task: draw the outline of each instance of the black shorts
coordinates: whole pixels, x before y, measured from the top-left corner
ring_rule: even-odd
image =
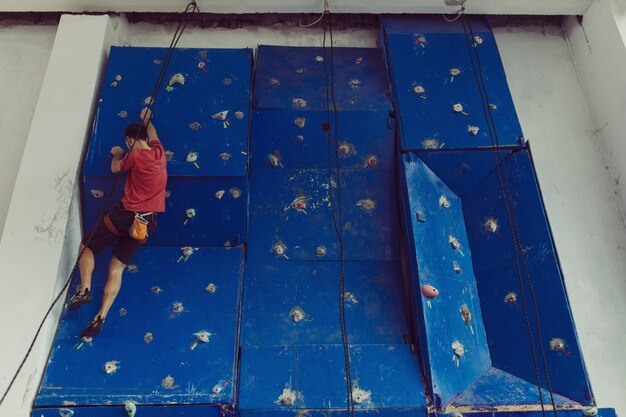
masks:
[[[126,266],[137,251],[146,242],[141,242],[134,239],[129,236],[129,231],[135,216],[135,212],[128,211],[124,210],[122,204],[120,203],[112,207],[108,215],[112,223],[123,236],[118,236],[111,232],[104,223],[103,219],[87,234],[83,237],[82,244],[89,247],[94,254],[101,252],[106,247],[116,242],[112,254],[116,258]],[[146,215],[145,219],[149,221],[148,226],[148,236],[151,236],[156,228],[156,214]]]

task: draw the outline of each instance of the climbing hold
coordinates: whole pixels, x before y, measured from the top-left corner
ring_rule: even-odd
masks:
[[[201,343],[208,343],[210,339],[211,333],[207,331],[201,331],[193,334],[196,336],[197,341]]]
[[[168,199],[171,197],[171,192],[170,190],[166,190],[165,193],[165,198]]]
[[[205,73],[207,73],[206,64],[203,62],[199,62],[198,64],[198,68],[202,70]]]
[[[497,110],[497,108],[498,108],[496,104],[489,103],[489,105],[488,105],[491,110]]]
[[[119,316],[122,317],[126,316],[127,314],[127,310],[124,308],[120,308],[119,311]]]
[[[224,152],[219,155],[222,160],[224,161],[228,161],[231,157],[232,155],[230,153]]]
[[[425,37],[423,36],[419,36],[414,39],[414,45],[416,46],[420,46],[424,48],[427,41]]]
[[[129,264],[127,267],[127,271],[130,273],[137,273],[139,270],[138,266],[134,264]]]
[[[180,73],[175,73],[170,79],[166,88],[166,91],[170,91],[175,90],[173,86],[177,84],[182,85],[186,84],[185,83],[185,79],[184,75]]]
[[[191,208],[186,210],[186,215],[187,219],[190,219],[196,216],[196,214],[195,209]]]
[[[459,243],[457,238],[450,235],[449,238],[449,243],[451,247],[455,250],[461,249],[460,248],[460,243]]]
[[[424,284],[421,289],[424,296],[431,299],[436,298],[439,294],[439,292],[435,287],[428,284]]]
[[[474,46],[479,45],[481,45],[483,42],[483,40],[481,36],[477,35],[475,36],[474,37]]]
[[[306,209],[308,200],[306,196],[300,196],[293,200],[291,204],[290,203],[290,208],[300,212],[302,212],[306,214]]]
[[[298,68],[294,71],[298,74],[303,74],[305,71],[305,69],[303,68]]]
[[[239,120],[242,120],[244,117],[244,113],[240,111],[236,111],[235,113],[235,117]]]
[[[598,414],[598,410],[597,407],[590,407],[583,409],[583,410],[582,414],[586,417],[594,417]]]
[[[318,62],[322,62],[324,61],[324,57],[322,56],[318,56],[320,55],[316,56],[315,60]]]
[[[280,85],[280,81],[279,80],[275,78],[271,78],[270,81],[270,85]]]
[[[295,138],[297,142],[303,142],[304,140],[304,139],[303,135],[297,135]]]
[[[153,334],[151,332],[147,332],[144,336],[144,342],[147,344],[149,344],[153,342],[154,338],[153,339]]]
[[[182,255],[181,256],[178,260],[177,262],[179,262],[184,259],[185,263],[187,261],[190,256],[194,253],[195,249],[189,246],[187,246],[181,248]]]
[[[359,200],[356,205],[362,208],[365,212],[370,213],[374,210],[376,206],[376,202],[374,200],[368,199],[362,199],[364,200]]]
[[[494,218],[489,218],[484,222],[483,227],[483,229],[488,232],[492,233],[496,233],[498,229],[498,224],[496,219]]]
[[[184,304],[183,306],[182,302],[174,302],[171,309],[171,313],[168,319],[172,319],[176,314],[179,314],[185,311]]]
[[[71,417],[74,415],[74,411],[69,409],[60,409],[59,412],[59,416],[62,417]]]
[[[285,252],[287,248],[280,240],[279,242],[275,243],[272,248],[272,252],[277,256],[282,256],[288,259],[286,255],[285,256]]]
[[[189,128],[195,131],[197,131],[201,128],[201,124],[198,122],[193,122],[188,124]]]
[[[451,77],[450,81],[451,83],[454,82],[454,77],[457,76],[461,74],[461,70],[457,68],[451,68],[449,71],[449,73]]]
[[[467,129],[469,133],[475,136],[479,133],[479,129],[480,130],[478,126],[468,125],[468,127]]]
[[[106,374],[112,374],[116,372],[118,368],[119,361],[110,361],[106,362],[103,369]]]
[[[144,105],[149,106],[153,104],[154,104],[154,100],[152,96],[149,96],[144,99]]]
[[[448,208],[450,208],[451,204],[445,195],[441,195],[439,199],[439,206],[440,206],[447,209]]]
[[[297,398],[299,396],[297,392],[291,390],[288,386],[283,389],[283,390],[281,394],[275,402],[275,403],[279,405],[294,406]]]
[[[325,247],[323,246],[318,246],[316,249],[316,256],[321,257],[326,255],[327,251]]]
[[[215,196],[216,199],[221,200],[221,199],[225,193],[225,191],[224,190],[220,190],[216,192],[214,196]]]
[[[354,145],[350,143],[346,142],[342,142],[339,146],[339,152],[340,156],[346,158],[356,154],[356,149]]]
[[[159,294],[163,291],[159,286],[155,286],[151,288],[151,292],[155,294]]]
[[[199,56],[203,59],[207,59],[208,54],[206,50],[202,50],[198,52]]]
[[[223,84],[228,86],[231,85],[233,80],[230,78],[224,78],[223,83]]]
[[[412,87],[412,91],[416,94],[420,95],[424,95],[425,93],[425,89],[423,86],[419,85]]]
[[[280,157],[276,154],[270,154],[269,156],[268,154],[267,160],[270,166],[275,167],[283,167],[282,163],[280,161]]]
[[[289,316],[294,323],[297,323],[301,321],[305,318],[305,312],[298,306],[296,306],[290,311]]]
[[[354,89],[354,88],[358,88],[361,83],[362,82],[358,79],[352,79],[349,81],[350,87]]]
[[[371,399],[371,391],[367,391],[362,389],[355,385],[352,389],[351,396],[352,394],[352,399],[355,404],[360,404],[365,402],[369,402]]]
[[[123,110],[119,112],[118,115],[121,118],[126,118],[128,115],[127,111]]]
[[[100,190],[95,189],[91,189],[93,190],[90,190],[91,195],[95,198],[101,198],[104,196],[104,192]]]
[[[453,261],[453,268],[455,273],[457,274],[461,274],[462,272],[462,270],[460,266],[457,261]]]
[[[170,375],[168,375],[162,380],[161,385],[162,387],[166,389],[173,389],[177,386],[173,385],[175,384],[174,378]]]
[[[197,161],[198,157],[199,156],[197,152],[189,152],[186,158],[186,161],[192,163]]]
[[[467,327],[470,323],[471,319],[471,313],[468,308],[466,304],[461,305],[459,312],[460,310],[463,319]]]
[[[206,286],[205,291],[209,293],[215,293],[217,288],[217,286],[213,283],[211,283]]]
[[[156,65],[159,65],[163,62],[160,60],[156,59],[152,62]]]
[[[172,151],[168,150],[165,151],[166,161],[170,162],[173,158],[174,154]]]
[[[456,357],[461,358],[464,356],[465,352],[463,344],[457,340],[455,340],[452,344],[452,348]]]
[[[241,195],[241,191],[239,188],[235,187],[231,188],[230,187],[229,192],[230,196],[234,199],[238,199]]]
[[[114,81],[110,84],[114,87],[117,86],[118,82],[120,82],[122,80],[122,76],[121,75],[117,75],[114,77]]]
[[[228,240],[224,242],[224,249],[225,247],[228,251],[231,247],[231,242]]]
[[[517,294],[514,292],[509,292],[509,293],[505,295],[504,300],[505,303],[517,303]]]
[[[133,402],[129,401],[127,401],[124,403],[124,407],[128,417],[134,417],[136,413],[136,406]]]
[[[307,101],[301,98],[296,98],[292,100],[294,107],[299,108],[306,108],[307,106]]]
[[[359,65],[363,62],[363,58],[362,57],[358,57],[355,61],[355,64]]]
[[[226,120],[227,116],[229,112],[228,110],[224,110],[224,111],[219,112],[212,115],[213,120],[214,119],[221,120],[223,121]]]
[[[426,218],[423,212],[421,211],[416,211],[416,218],[419,222],[423,223],[426,222]]]
[[[212,393],[215,395],[219,394],[222,390],[223,389],[221,385],[219,383],[212,388]]]
[[[566,347],[565,342],[563,339],[559,338],[554,338],[549,341],[550,348],[551,350],[556,351],[564,352]]]
[[[439,142],[441,141],[434,139],[426,139],[421,142],[424,150],[434,150],[442,148],[445,145]]]
[[[453,111],[457,113],[461,113],[466,115],[468,114],[464,112],[464,109],[461,103],[457,103],[453,105]]]
[[[365,160],[364,168],[371,167],[369,168],[373,168],[377,167],[378,163],[378,160],[376,156],[374,155],[370,155],[366,157]]]
[[[449,413],[449,417],[463,417],[463,414],[459,412],[454,412],[450,414]]]
[[[294,123],[297,127],[302,128],[305,126],[306,120],[305,118],[296,118],[294,121]]]

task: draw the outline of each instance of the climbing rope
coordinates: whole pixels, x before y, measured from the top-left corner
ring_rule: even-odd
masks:
[[[553,412],[556,417],[557,412],[544,349],[542,342],[540,318],[536,296],[523,252],[514,205],[510,193],[506,169],[500,149],[499,139],[491,110],[489,98],[484,82],[482,71],[482,65],[477,48],[472,48],[475,36],[471,26],[471,22],[466,22],[464,17],[461,21],[464,29],[465,38],[475,78],[479,87],[479,91],[492,145],[492,151],[501,195],[504,202],[514,250],[515,263],[520,289],[522,304],[537,384],[542,414],[545,416],[545,407],[541,385],[541,381],[532,327],[530,322],[522,273],[522,267],[527,283],[534,308],[539,349],[542,360]]]
[[[332,28],[332,15],[326,6],[324,16],[328,18],[324,21],[323,44],[322,42],[325,77],[326,99],[326,107],[327,119],[323,129],[327,135],[328,155],[328,182],[329,202],[333,219],[333,226],[338,239],[340,252],[339,273],[339,315],[344,357],[347,407],[348,415],[354,417],[354,402],[352,396],[352,383],[349,344],[345,313],[345,253],[343,236],[342,184],[339,153],[338,113],[334,85],[334,44]],[[329,75],[326,42],[327,32],[330,40],[330,82]],[[334,181],[337,185],[336,202],[332,190]],[[331,123],[331,102],[333,115],[334,129]],[[333,158],[336,181],[333,180]],[[334,146],[334,159],[333,156],[333,144]]]
[[[148,117],[143,120],[146,126],[151,122],[153,111],[158,95],[163,83],[173,52],[186,28],[189,21],[190,16],[199,11],[195,0],[192,0],[185,8],[171,42],[169,46],[149,103],[146,104],[150,111]],[[94,226],[84,246],[80,252],[68,277],[63,286],[54,299],[40,323],[25,355],[0,400],[0,406],[2,405],[31,353],[42,329],[50,314],[69,286],[79,266],[79,263],[85,251],[93,237],[95,230]],[[96,222],[95,226],[103,220],[106,209],[112,202],[112,197],[118,182],[121,175],[114,175],[113,184]],[[122,167],[132,151],[137,140],[138,131],[131,146],[121,162]]]

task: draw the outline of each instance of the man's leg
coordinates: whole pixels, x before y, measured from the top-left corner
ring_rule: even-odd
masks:
[[[104,289],[101,306],[96,316],[105,319],[114,301],[118,294],[121,287],[122,277],[126,265],[119,260],[113,255],[109,267],[108,277]]]
[[[83,291],[91,289],[91,280],[95,265],[95,261],[93,252],[89,247],[85,247],[81,242],[80,246],[79,255],[82,252],[79,262],[79,266],[81,282],[81,290]]]

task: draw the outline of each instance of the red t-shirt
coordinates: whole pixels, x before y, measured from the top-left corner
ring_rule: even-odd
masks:
[[[164,149],[159,140],[151,140],[149,144],[151,149],[133,149],[121,165],[121,172],[128,172],[122,201],[125,210],[137,212],[165,212],[165,191],[167,180],[166,159]]]

